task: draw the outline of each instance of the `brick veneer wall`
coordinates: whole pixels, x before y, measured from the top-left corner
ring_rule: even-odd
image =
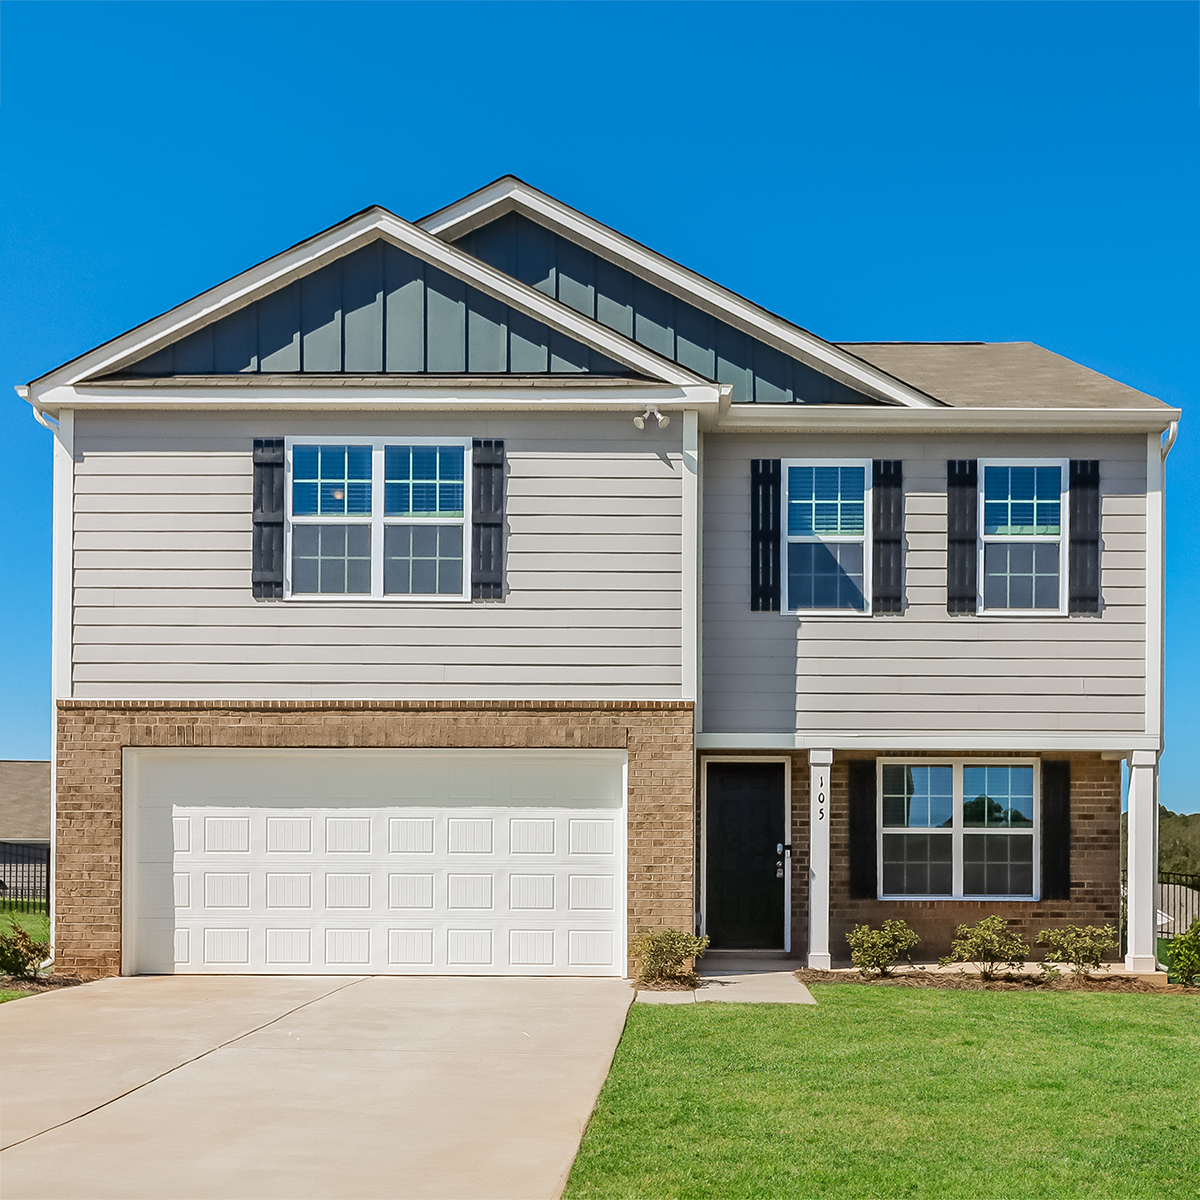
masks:
[[[628,917],[631,929],[660,926],[693,928],[693,716],[691,702],[541,702],[113,702],[63,701],[58,704],[56,854],[56,967],[64,973],[91,979],[119,973],[121,948],[122,749],[129,747],[387,748],[616,748],[628,753]]]
[[[1098,755],[1052,754],[1045,758],[1071,761],[1070,803],[1072,835],[1070,900],[1031,902],[960,901],[884,901],[852,898],[849,887],[848,759],[865,755],[836,755],[831,774],[831,913],[830,946],[835,965],[850,963],[846,935],[858,922],[878,926],[886,917],[902,918],[919,933],[923,941],[914,956],[927,962],[947,954],[958,923],[973,923],[990,914],[1004,915],[1010,928],[1019,930],[1033,946],[1041,929],[1066,924],[1118,924],[1120,896],[1120,821],[1121,787],[1120,762],[1102,760]],[[1035,948],[1035,957],[1040,958],[1043,952]]]

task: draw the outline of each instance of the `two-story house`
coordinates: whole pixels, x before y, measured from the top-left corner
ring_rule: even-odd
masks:
[[[1032,344],[831,344],[508,176],[414,224],[372,207],[18,389],[54,434],[55,958],[74,972],[624,974],[629,931],[666,926],[707,931],[715,947],[785,950],[817,967],[844,960],[852,924],[903,916],[922,934],[924,955],[944,953],[955,924],[998,912],[1029,935],[1054,924],[1115,922],[1120,906],[1121,761],[1130,764],[1129,967],[1153,970],[1157,758],[1162,746],[1163,464],[1179,411]]]

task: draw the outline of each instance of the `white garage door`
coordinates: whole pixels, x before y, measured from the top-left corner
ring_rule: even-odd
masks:
[[[128,973],[188,973],[620,975],[625,974],[625,755],[617,752],[142,750],[125,752],[125,862],[138,866],[125,874],[124,970]]]

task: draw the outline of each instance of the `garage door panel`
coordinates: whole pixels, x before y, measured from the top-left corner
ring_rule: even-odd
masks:
[[[342,768],[289,779],[290,810],[271,795],[253,803],[227,795],[209,797],[209,803],[163,803],[161,795],[139,810],[149,854],[141,855],[137,969],[211,973],[362,973],[624,974],[625,835],[622,762],[615,755],[582,757],[571,765],[561,761],[418,762],[419,770],[399,769],[393,757],[391,780],[375,779],[375,790],[392,803],[364,804],[362,777],[350,778],[357,805],[345,803],[348,776],[356,776],[352,757],[340,753]],[[342,777],[342,795],[312,803],[315,784]],[[473,799],[473,806],[429,804],[430,793]],[[601,797],[601,806],[587,810],[578,797]],[[202,799],[189,770],[188,800]],[[169,772],[157,771],[157,786],[168,786]],[[162,845],[175,847],[164,862]],[[490,788],[492,804],[479,803]],[[397,804],[396,791],[411,794]]]

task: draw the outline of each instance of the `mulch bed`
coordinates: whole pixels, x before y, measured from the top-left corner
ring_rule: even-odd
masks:
[[[631,982],[631,987],[639,991],[693,991],[699,986],[699,979],[695,977],[691,979],[664,980],[642,983],[635,980]]]
[[[30,979],[7,976],[0,976],[0,990],[16,990],[32,993],[38,993],[57,990],[66,987],[78,986],[86,981],[75,977],[56,974]]]
[[[913,968],[898,968],[895,975],[887,977],[864,976],[856,972],[825,971],[800,968],[793,973],[802,984],[838,983],[874,986],[963,990],[1014,991],[1081,991],[1107,993],[1146,993],[1200,997],[1200,990],[1173,984],[1155,984],[1136,978],[1117,976],[1074,977],[1068,974],[1057,977],[1007,974],[991,981],[983,981],[977,975],[957,972],[931,972]]]

